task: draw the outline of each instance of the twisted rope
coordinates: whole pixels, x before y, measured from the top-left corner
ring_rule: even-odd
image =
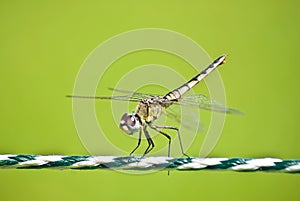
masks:
[[[0,155],[0,168],[4,169],[7,168],[15,168],[22,169],[29,168],[34,169],[49,168],[72,169],[111,169],[134,170],[154,170],[166,168],[170,170],[202,170],[206,169],[215,170],[253,171],[276,171],[292,173],[300,173],[300,159],[292,160],[284,160],[276,158],[230,158],[172,158],[156,156],[154,157],[127,157],[105,156],[75,156],[53,155],[49,155],[45,156],[41,155],[20,155],[6,154],[4,155]]]

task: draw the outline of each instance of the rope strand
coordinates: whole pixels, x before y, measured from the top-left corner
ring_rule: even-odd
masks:
[[[291,173],[300,173],[300,159],[290,160],[284,160],[276,158],[199,158],[171,158],[159,156],[147,157],[142,158],[140,157],[128,157],[106,156],[75,156],[53,155],[22,155],[7,154],[3,155],[0,155],[0,168],[3,169],[9,168],[26,169],[28,168],[33,169],[52,168],[67,169],[111,169],[134,170],[138,170],[143,171],[164,169],[175,170],[221,170],[246,171],[246,172],[253,171],[271,171]]]

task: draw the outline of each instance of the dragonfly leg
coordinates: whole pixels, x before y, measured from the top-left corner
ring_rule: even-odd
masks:
[[[142,129],[140,129],[139,135],[138,142],[137,146],[133,149],[129,155],[130,156],[133,154],[140,145],[141,141]]]
[[[168,129],[175,130],[177,133],[178,137],[181,150],[182,154],[187,157],[189,158],[191,157],[187,155],[184,151],[181,138],[180,132],[178,128],[177,127],[169,126],[161,126],[151,125],[151,129],[152,128],[158,132],[162,134],[160,130],[158,129]],[[169,150],[170,148],[170,141],[169,143]],[[169,134],[168,136],[170,137]]]
[[[169,143],[168,146],[168,157],[170,157],[170,153],[171,141],[171,137],[166,133],[158,129],[161,127],[153,125],[149,125],[150,127],[159,133],[163,135],[168,138]]]
[[[145,135],[148,143],[148,146],[144,153],[142,157],[143,157],[147,154],[154,148],[154,144],[152,139],[151,138],[149,133],[146,128],[146,125],[143,129]]]

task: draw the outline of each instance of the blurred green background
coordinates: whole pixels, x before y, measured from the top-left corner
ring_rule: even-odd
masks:
[[[300,62],[298,56],[300,50],[299,1],[187,1],[126,1],[0,1],[0,56],[0,87],[1,91],[0,118],[0,153],[56,154],[81,155],[88,154],[79,139],[73,122],[71,101],[63,96],[72,92],[75,79],[81,65],[89,53],[100,43],[117,34],[137,28],[161,28],[173,30],[189,36],[203,47],[213,58],[225,53],[229,54],[227,66],[220,70],[225,85],[228,104],[246,112],[246,116],[228,116],[223,133],[216,147],[210,156],[231,157],[261,157],[300,158],[300,135],[297,116],[300,110],[299,103],[300,99],[298,80]],[[109,171],[1,170],[1,200],[123,200],[295,200],[299,200],[300,176],[295,174],[267,173],[243,173],[214,171],[182,172],[173,171],[170,176],[163,172],[138,176]],[[158,62],[161,54],[157,54],[133,58],[123,65],[134,66],[132,62],[145,60],[145,64]],[[180,69],[181,62],[171,57],[171,63],[176,69]],[[193,72],[188,72],[187,77],[193,76]]]

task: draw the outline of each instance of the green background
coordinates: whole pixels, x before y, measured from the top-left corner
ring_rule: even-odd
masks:
[[[0,6],[0,67],[0,89],[1,93],[0,116],[0,153],[57,154],[80,155],[88,154],[78,137],[73,121],[71,100],[63,97],[72,92],[75,79],[81,65],[89,53],[102,42],[117,34],[137,28],[160,28],[169,29],[187,35],[201,45],[213,58],[225,53],[230,54],[226,66],[220,71],[225,85],[228,104],[246,112],[245,116],[228,116],[221,138],[210,156],[229,157],[259,157],[300,158],[300,139],[298,121],[300,95],[298,82],[299,68],[300,33],[299,22],[300,18],[298,1],[188,1],[129,1],[1,1]],[[164,171],[145,175],[131,175],[110,171],[0,170],[1,186],[1,200],[99,200],[103,199],[112,200],[277,200],[299,200],[300,176],[295,174],[269,173],[240,173],[227,171],[207,171],[185,172],[172,171],[169,177]],[[157,54],[139,55],[123,62],[125,66],[134,66],[134,61],[144,61],[144,64],[163,61],[166,56]],[[171,58],[168,64],[179,70],[182,62]],[[194,73],[182,71],[188,80]],[[119,132],[116,125],[111,132]],[[129,151],[136,142],[128,145]]]

